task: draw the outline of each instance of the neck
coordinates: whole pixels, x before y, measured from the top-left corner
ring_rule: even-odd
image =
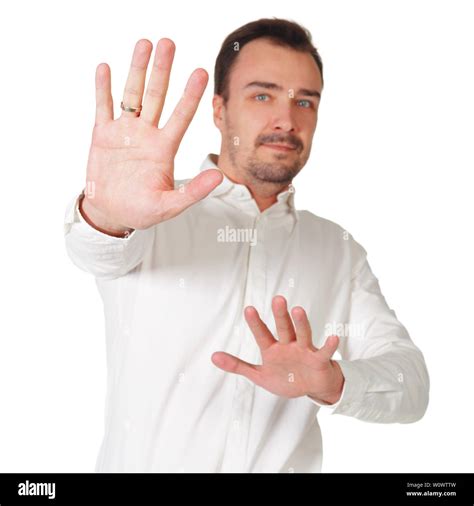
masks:
[[[267,183],[249,181],[241,174],[237,172],[227,156],[222,152],[214,161],[219,168],[225,175],[228,179],[237,184],[241,184],[246,186],[254,199],[261,213],[277,202],[277,195],[283,190],[288,188],[289,184]]]

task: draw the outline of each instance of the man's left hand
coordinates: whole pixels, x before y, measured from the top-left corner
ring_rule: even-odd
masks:
[[[272,308],[279,340],[274,337],[253,306],[246,307],[244,311],[245,318],[261,351],[262,365],[251,364],[225,352],[214,352],[211,358],[215,365],[227,372],[243,375],[257,385],[277,395],[290,398],[307,395],[318,402],[333,404],[339,400],[344,384],[344,377],[337,361],[331,359],[339,344],[339,337],[334,335],[327,338],[324,346],[318,349],[313,345],[311,327],[305,311],[302,307],[294,307],[291,312],[294,321],[294,325],[288,312],[286,299],[282,296],[274,296],[272,303]]]

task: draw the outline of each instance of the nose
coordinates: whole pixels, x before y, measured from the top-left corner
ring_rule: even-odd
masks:
[[[298,130],[298,126],[296,120],[294,108],[291,100],[289,100],[288,103],[281,104],[276,108],[274,112],[274,116],[272,122],[272,129],[277,131],[290,132],[295,132]]]

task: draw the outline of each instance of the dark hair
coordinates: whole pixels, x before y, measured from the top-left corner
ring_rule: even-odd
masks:
[[[254,40],[260,38],[265,38],[277,45],[289,47],[301,52],[309,52],[314,59],[320,71],[323,85],[323,67],[321,58],[316,48],[313,46],[311,33],[305,28],[297,23],[283,19],[273,18],[264,18],[251,22],[242,26],[227,36],[222,45],[216,60],[214,71],[214,93],[223,97],[225,104],[229,97],[229,75],[232,67],[240,51],[245,45]]]

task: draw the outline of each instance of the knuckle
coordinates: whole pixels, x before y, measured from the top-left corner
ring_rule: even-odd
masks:
[[[139,90],[136,89],[131,87],[126,87],[125,92],[125,94],[137,96],[141,95],[140,94]]]
[[[153,69],[159,71],[159,72],[166,71],[170,70],[171,66],[169,64],[159,60],[153,63]]]
[[[148,97],[155,98],[161,99],[165,96],[165,92],[162,90],[154,88],[149,88],[146,93]]]
[[[175,114],[179,117],[185,120],[189,119],[191,115],[189,111],[187,109],[183,108],[178,108],[175,110]]]
[[[143,64],[133,63],[131,64],[131,68],[132,70],[141,71],[146,70],[147,66]]]

